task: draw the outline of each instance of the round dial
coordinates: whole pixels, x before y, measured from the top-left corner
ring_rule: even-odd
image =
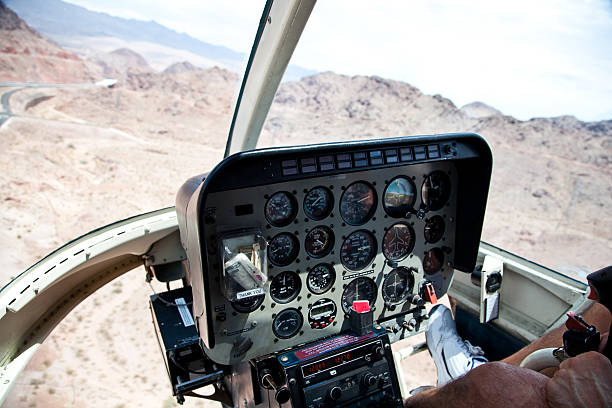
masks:
[[[330,265],[326,264],[319,264],[310,270],[307,276],[307,286],[310,291],[315,294],[322,294],[329,290],[333,286],[335,279],[335,271]]]
[[[416,200],[416,188],[412,180],[405,177],[397,177],[390,182],[385,189],[384,194],[383,206],[388,215],[395,218],[404,217],[411,211]]]
[[[297,334],[301,329],[303,322],[303,318],[301,313],[297,309],[289,308],[290,309],[285,309],[278,313],[274,319],[272,325],[273,331],[276,337],[283,339],[289,338]]]
[[[400,267],[392,270],[383,281],[382,286],[382,294],[385,302],[391,305],[395,305],[405,301],[408,296],[412,291],[414,284],[414,278],[410,270],[404,267]]]
[[[255,296],[246,298],[232,302],[231,303],[232,307],[238,312],[243,313],[249,313],[255,310],[260,306],[264,299],[265,295]]]
[[[441,249],[436,247],[437,248],[430,249],[426,254],[423,260],[423,268],[426,274],[434,274],[440,270],[444,262],[444,254]]]
[[[286,266],[293,262],[299,253],[299,243],[296,237],[290,233],[281,233],[277,235],[269,242],[267,252],[268,258],[274,265],[281,266]]]
[[[346,286],[341,299],[342,307],[345,313],[349,313],[355,300],[368,300],[371,308],[373,307],[377,296],[377,285],[371,278],[361,277],[353,280]]]
[[[333,249],[334,241],[334,235],[331,229],[326,226],[318,226],[309,231],[305,238],[304,243],[305,249],[308,254],[309,255],[314,258],[319,258],[325,256]]]
[[[424,234],[425,240],[429,243],[435,243],[439,241],[442,237],[444,233],[445,228],[445,224],[443,218],[438,215],[425,220]]]
[[[377,245],[375,237],[369,232],[364,230],[360,230],[350,234],[343,242],[340,255],[342,264],[348,269],[353,271],[362,269],[368,265],[372,261],[376,254],[377,250]]]
[[[368,221],[372,216],[376,208],[376,203],[377,199],[375,190],[368,183],[359,181],[348,186],[343,193],[340,202],[340,213],[345,222],[351,225],[361,225]]]
[[[434,211],[441,209],[447,202],[450,196],[450,191],[451,183],[447,174],[439,170],[433,172],[426,176],[422,186],[422,197],[423,203],[429,210]]]
[[[288,192],[277,192],[269,198],[265,205],[265,215],[268,222],[274,226],[279,227],[285,226],[291,223],[297,214],[298,206],[296,200],[293,195]]]
[[[333,207],[333,196],[330,190],[324,187],[315,187],[306,194],[303,205],[305,214],[310,218],[314,220],[320,220],[326,218],[330,213]]]
[[[383,253],[386,258],[390,260],[395,261],[402,259],[412,252],[415,242],[415,233],[412,227],[403,223],[396,223],[388,229],[383,238]]]
[[[273,300],[279,303],[287,303],[294,299],[298,294],[301,288],[301,281],[299,277],[295,272],[289,271],[285,271],[277,275],[271,280],[270,287],[270,294]]]

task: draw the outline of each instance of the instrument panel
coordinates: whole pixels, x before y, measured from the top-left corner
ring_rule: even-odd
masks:
[[[330,150],[305,148],[273,159],[262,154],[258,163],[269,182],[241,182],[227,177],[225,186],[220,177],[198,201],[203,290],[200,297],[206,318],[199,322],[199,330],[210,359],[223,364],[230,364],[341,333],[349,329],[348,314],[354,300],[368,300],[374,312],[374,319],[398,339],[418,332],[419,328],[406,324],[413,319],[422,320],[423,284],[431,283],[439,297],[446,292],[451,282],[457,257],[457,234],[462,166],[457,167],[458,142],[452,141],[414,145],[418,140],[403,138],[400,143],[376,144],[367,150],[361,145],[344,143],[340,153],[330,154]],[[220,237],[241,231],[255,231],[266,240],[267,279],[260,292],[249,292],[249,297],[229,300],[223,291],[223,260],[219,254]],[[197,300],[198,276],[191,271],[191,282],[194,289],[194,315],[198,316]],[[315,171],[310,171],[309,164],[314,163]],[[416,157],[423,149],[425,156]]]

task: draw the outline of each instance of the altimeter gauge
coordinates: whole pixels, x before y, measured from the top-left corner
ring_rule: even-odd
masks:
[[[376,208],[377,198],[374,188],[369,184],[362,181],[358,181],[348,186],[343,193],[340,200],[340,206],[339,208],[341,216],[348,225],[361,225],[365,223],[371,218],[374,213]]]

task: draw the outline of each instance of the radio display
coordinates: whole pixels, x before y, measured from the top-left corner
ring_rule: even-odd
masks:
[[[371,354],[371,344],[340,353],[322,360],[302,366],[302,373],[305,378],[321,372],[326,371],[344,364],[350,361],[356,360],[366,355]]]

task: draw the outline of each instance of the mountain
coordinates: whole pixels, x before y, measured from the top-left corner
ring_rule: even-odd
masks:
[[[502,115],[502,112],[480,101],[476,101],[465,105],[461,107],[461,111],[471,117],[476,118],[482,118],[490,116],[498,115]]]
[[[211,44],[167,28],[154,21],[145,21],[115,17],[104,13],[91,11],[83,7],[57,0],[6,0],[7,5],[17,12],[23,19],[40,32],[56,41],[63,46],[86,56],[90,50],[95,49],[97,53],[104,52],[119,48],[130,48],[144,56],[157,70],[161,70],[174,62],[188,60],[196,66],[211,66],[216,65],[242,73],[246,59],[246,55],[223,46]],[[291,65],[287,68],[286,79],[294,79],[313,74],[314,71]]]
[[[165,73],[174,74],[179,74],[184,72],[188,72],[196,70],[196,69],[199,69],[188,61],[184,61],[179,63],[175,63],[166,68],[163,72]]]
[[[91,60],[103,68],[103,72],[106,77],[119,77],[127,71],[140,73],[153,72],[147,61],[139,54],[127,48],[121,48],[110,52],[96,55],[90,58]]]
[[[85,83],[100,79],[100,74],[97,68],[45,38],[25,23],[17,14],[0,2],[0,82],[7,82],[17,81],[34,82]]]

